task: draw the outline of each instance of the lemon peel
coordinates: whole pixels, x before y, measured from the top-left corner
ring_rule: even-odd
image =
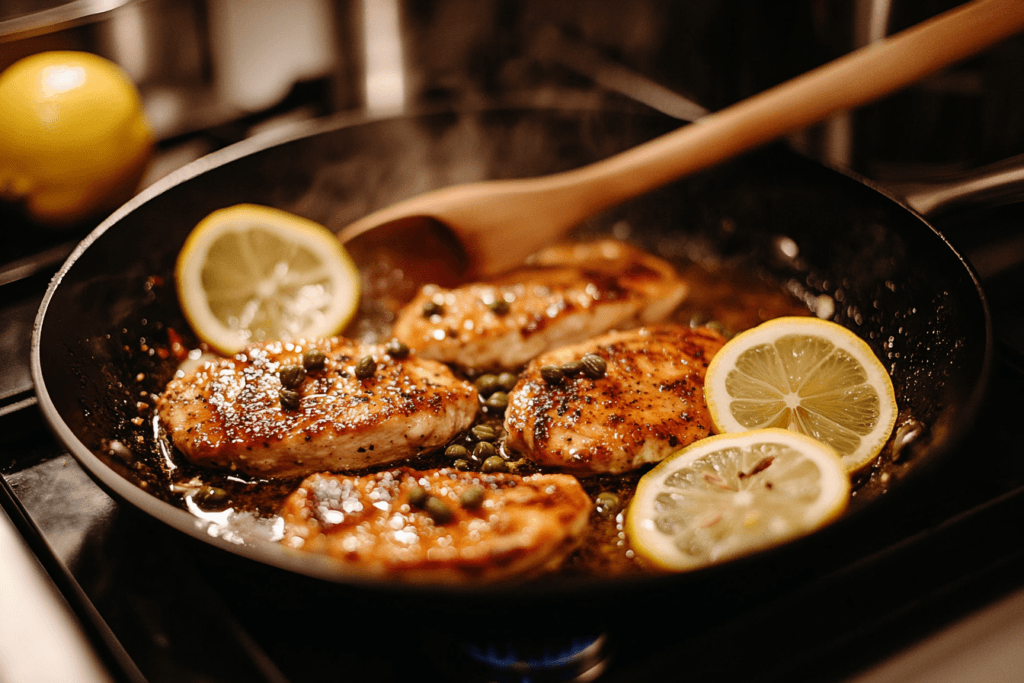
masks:
[[[144,113],[141,97],[130,79],[115,63],[88,52],[53,51],[35,54],[15,62],[0,74],[0,183],[0,200],[18,204],[29,218],[38,223],[57,227],[75,224],[111,211],[132,196],[147,166],[154,144],[152,131]]]

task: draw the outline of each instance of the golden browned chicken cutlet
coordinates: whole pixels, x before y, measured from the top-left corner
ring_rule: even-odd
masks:
[[[581,473],[622,473],[661,460],[679,448],[710,434],[711,422],[703,394],[703,380],[710,360],[725,342],[724,337],[711,329],[674,325],[660,325],[624,332],[613,332],[578,345],[558,349],[535,359],[527,366],[510,398],[504,425],[507,432],[506,446],[538,463]]]
[[[253,344],[236,357],[216,359],[172,381],[157,402],[159,416],[176,447],[196,465],[237,470],[253,475],[292,476],[314,472],[363,467],[403,459],[440,446],[470,425],[478,410],[478,393],[470,383],[457,379],[445,365],[381,345],[363,345],[340,337],[299,343],[271,342]]]
[[[451,289],[428,285],[400,312],[394,328],[394,335],[426,357],[471,368],[511,369],[552,348],[582,341],[607,330],[660,321],[670,314],[687,295],[687,287],[669,263],[618,240],[606,239],[592,242],[561,245],[546,249],[533,256],[527,265],[489,281]]]
[[[281,512],[286,525],[282,542],[288,547],[332,557],[354,573],[370,576],[395,576],[407,581],[455,582],[489,580],[555,569],[578,544],[591,511],[591,502],[575,477],[560,474],[521,476],[509,474],[486,474],[445,469],[424,472],[401,468],[358,477],[317,473],[307,478],[285,503]]]

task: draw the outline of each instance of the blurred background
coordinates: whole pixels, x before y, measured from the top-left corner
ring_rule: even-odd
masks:
[[[149,181],[189,159],[272,126],[343,111],[390,112],[435,105],[475,105],[513,100],[541,104],[570,93],[589,98],[628,96],[684,118],[720,108],[958,4],[952,0],[796,0],[779,4],[752,0],[562,0],[168,0],[3,0],[0,4],[0,69],[33,52],[66,48],[98,53],[121,65],[140,89],[162,153],[150,172]],[[794,137],[791,143],[813,156],[884,180],[929,177],[989,163],[1024,151],[1024,88],[1018,76],[1024,59],[1024,40],[1016,39],[874,105]]]

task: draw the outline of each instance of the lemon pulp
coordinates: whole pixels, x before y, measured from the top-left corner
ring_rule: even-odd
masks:
[[[713,359],[706,379],[705,394],[716,430],[721,433],[775,427],[789,429],[813,436],[833,447],[842,457],[851,472],[866,466],[877,456],[887,440],[895,423],[897,411],[893,385],[884,368],[865,343],[841,325],[813,318],[789,317],[767,322],[734,338]]]
[[[214,211],[193,229],[179,255],[176,270],[178,292],[183,311],[199,337],[221,353],[233,354],[249,343],[271,339],[288,340],[334,335],[350,320],[358,304],[360,288],[358,270],[333,234],[318,224],[285,211],[257,205],[244,204]]]

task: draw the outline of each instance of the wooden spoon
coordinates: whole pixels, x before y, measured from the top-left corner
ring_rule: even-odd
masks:
[[[398,228],[406,232],[418,225],[447,227],[466,254],[466,276],[483,276],[497,273],[521,262],[526,256],[557,239],[585,219],[615,205],[822,120],[835,113],[872,102],[945,67],[977,53],[1024,28],[1024,0],[975,0],[832,62],[665,135],[598,162],[568,171],[536,178],[479,182],[432,191],[379,210],[347,226],[338,234],[343,243],[370,231]]]

